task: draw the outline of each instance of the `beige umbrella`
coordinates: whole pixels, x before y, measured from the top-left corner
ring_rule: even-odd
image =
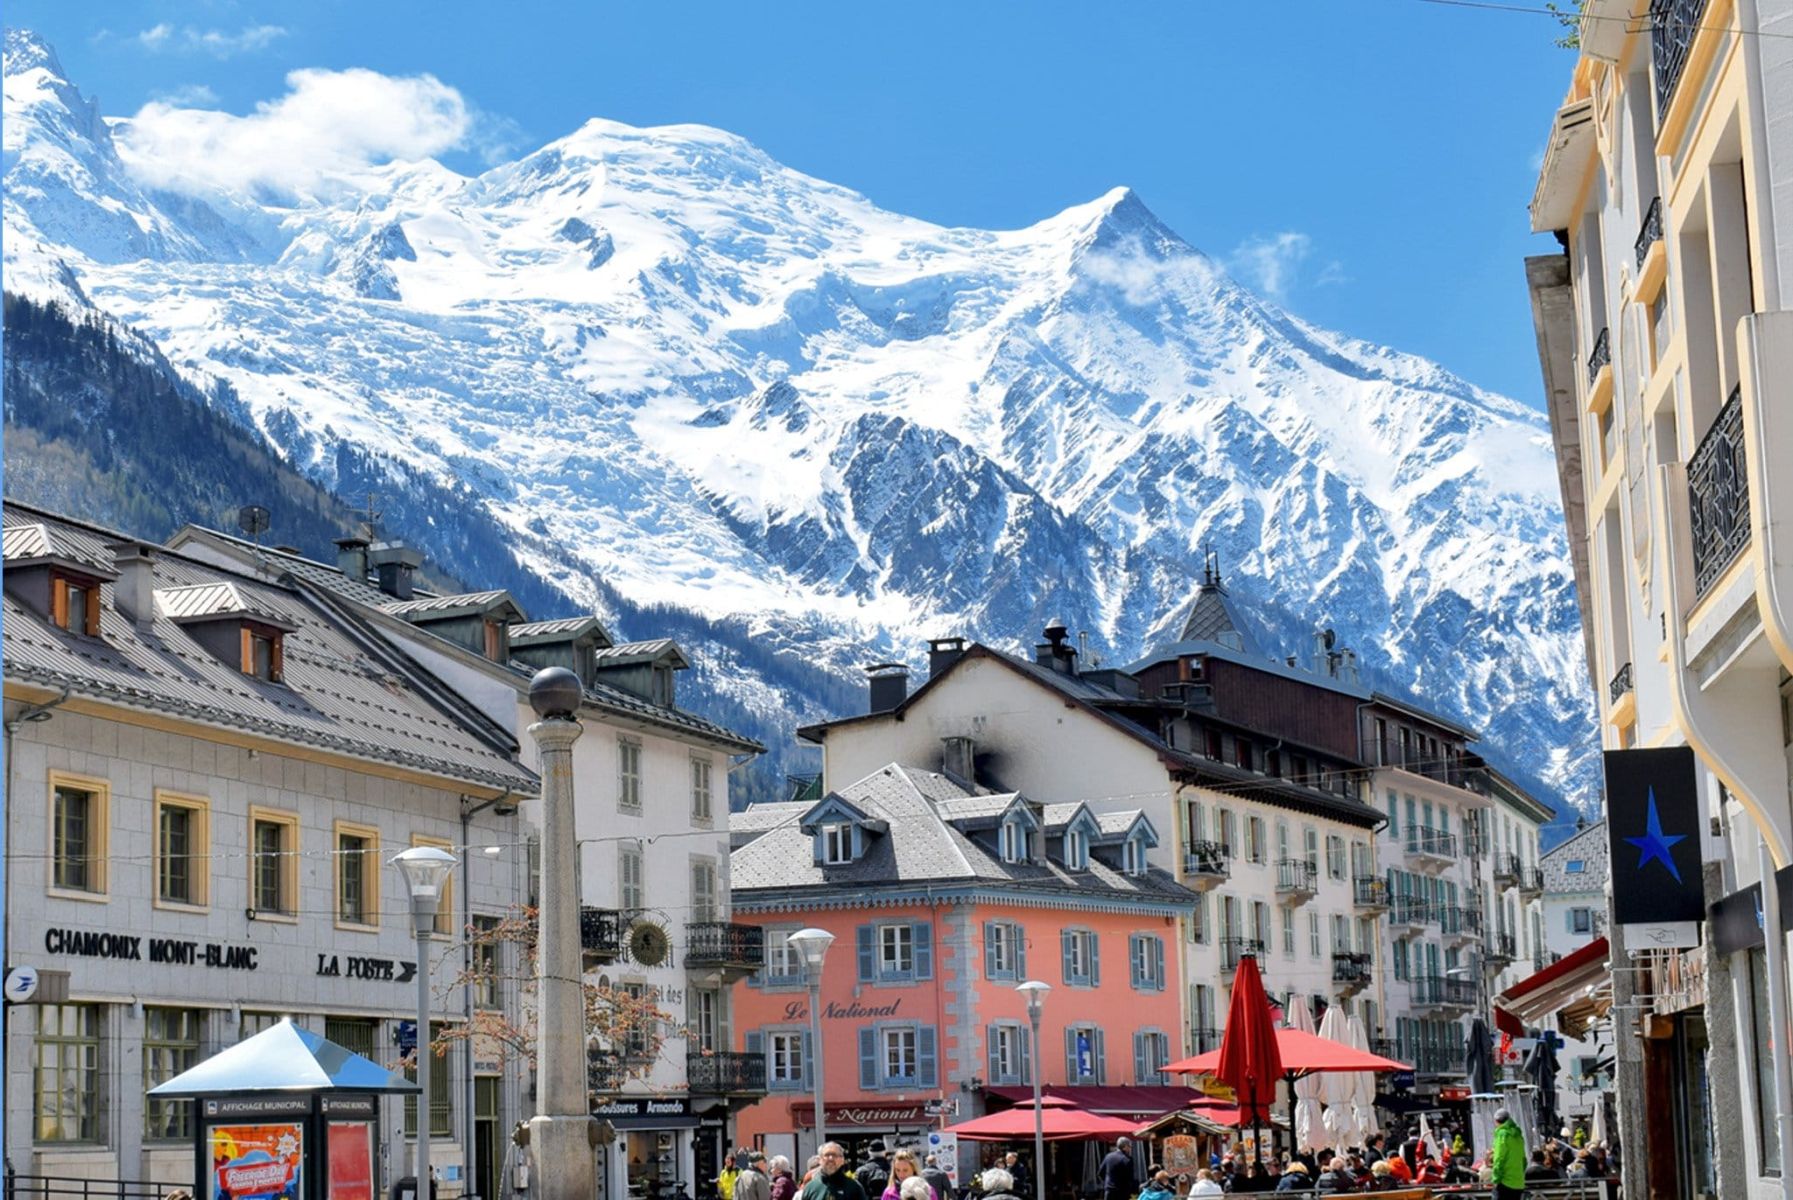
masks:
[[[1375,1114],[1376,1076],[1373,1072],[1353,1072],[1354,1090],[1352,1102],[1352,1112],[1355,1129],[1354,1143],[1361,1144],[1379,1130]],[[1368,1052],[1369,1044],[1362,1018],[1352,1015],[1347,1022],[1348,1044],[1359,1050]]]
[[[1293,1086],[1296,1102],[1294,1108],[1294,1132],[1296,1148],[1301,1151],[1310,1152],[1317,1148],[1315,1138],[1324,1128],[1321,1111],[1322,1077],[1316,1073],[1310,1073],[1297,1079]],[[1303,998],[1292,994],[1285,1009],[1285,1022],[1287,1026],[1311,1034],[1315,1032],[1314,1023]]]
[[[1353,1109],[1357,1086],[1357,1072],[1332,1072],[1324,1076],[1321,1095],[1326,1106],[1324,1120],[1332,1148],[1340,1150],[1356,1145],[1359,1141]],[[1348,1019],[1339,1006],[1334,1005],[1326,1012],[1319,1029],[1319,1036],[1348,1046]]]

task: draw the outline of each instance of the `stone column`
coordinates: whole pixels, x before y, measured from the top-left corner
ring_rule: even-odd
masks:
[[[530,691],[531,705],[542,718],[527,730],[537,745],[542,788],[541,879],[537,958],[537,1112],[530,1122],[530,1148],[535,1167],[532,1188],[533,1200],[590,1200],[596,1193],[596,1160],[587,1095],[585,1014],[576,876],[572,747],[583,731],[575,716],[582,693],[577,677],[563,668],[547,668],[533,678]]]

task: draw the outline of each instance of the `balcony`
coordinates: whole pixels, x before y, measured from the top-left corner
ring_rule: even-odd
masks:
[[[1634,246],[1636,265],[1641,272],[1652,245],[1662,240],[1663,234],[1661,197],[1656,197],[1652,201],[1647,210]]]
[[[1493,880],[1497,892],[1518,886],[1523,872],[1523,866],[1518,856],[1510,853],[1496,853],[1493,862]]]
[[[1609,695],[1612,706],[1617,706],[1625,695],[1632,693],[1634,688],[1633,663],[1627,662],[1615,675],[1609,684]]]
[[[1445,940],[1452,945],[1460,945],[1479,939],[1482,931],[1482,914],[1479,909],[1460,906],[1449,906],[1442,910],[1440,923]]]
[[[1411,1062],[1417,1074],[1455,1076],[1463,1074],[1465,1065],[1463,1055],[1453,1047],[1441,1045],[1420,1045],[1407,1048],[1406,1056],[1397,1055],[1398,1060]]]
[[[1428,976],[1416,976],[1412,981],[1412,1001],[1416,1007],[1440,1010],[1467,1010],[1475,1007],[1476,991],[1474,980],[1432,975]]]
[[[693,1051],[687,1054],[687,1080],[690,1093],[694,1096],[759,1097],[767,1093],[766,1055],[720,1051],[716,1052]]]
[[[1415,932],[1436,919],[1431,907],[1424,900],[1410,896],[1394,896],[1391,900],[1388,912],[1388,919],[1391,929],[1404,929]]]
[[[1590,390],[1593,388],[1602,368],[1609,366],[1611,361],[1610,344],[1610,333],[1608,328],[1603,327],[1597,336],[1587,363],[1587,376]]]
[[[1650,0],[1649,19],[1657,111],[1659,121],[1667,114],[1707,6],[1706,0]]]
[[[583,956],[588,963],[597,962],[607,963],[616,961],[621,955],[626,938],[629,921],[628,914],[615,910],[581,905],[580,914],[580,943]]]
[[[1192,841],[1187,848],[1184,857],[1184,883],[1196,891],[1207,891],[1226,881],[1230,875],[1230,851],[1223,843],[1208,841]]]
[[[1332,981],[1341,985],[1341,995],[1353,995],[1369,985],[1372,979],[1373,956],[1369,954],[1335,950],[1332,956]]]
[[[713,921],[692,923],[686,927],[685,967],[689,971],[718,974],[725,982],[745,977],[762,967],[765,957],[764,929],[759,926]]]
[[[1544,890],[1543,872],[1539,866],[1521,870],[1518,886],[1520,894],[1522,900],[1535,900],[1542,897]]]
[[[1370,911],[1382,911],[1388,909],[1390,902],[1390,896],[1386,880],[1380,877],[1359,875],[1354,879],[1353,900],[1357,908]]]
[[[614,1095],[629,1076],[629,1067],[623,1057],[614,1050],[589,1046],[587,1055],[588,1063],[588,1092],[595,1096]]]
[[[1422,827],[1409,827],[1407,831],[1406,846],[1408,857],[1424,864],[1441,866],[1456,862],[1459,857],[1457,840],[1453,834],[1441,830]]]
[[[1376,751],[1376,765],[1396,768],[1462,789],[1473,791],[1479,790],[1479,769],[1482,761],[1471,754],[1445,759],[1427,757],[1410,745],[1403,745],[1393,740],[1385,739],[1380,742],[1371,741],[1371,747]]]
[[[1189,1039],[1188,1043],[1191,1056],[1219,1049],[1223,1036],[1223,1031],[1217,1028],[1205,1027],[1192,1027],[1188,1032]]]
[[[1368,1047],[1371,1053],[1387,1058],[1403,1062],[1409,1061],[1403,1056],[1401,1044],[1395,1039],[1383,1037],[1369,1039]]]
[[[1484,954],[1487,965],[1496,970],[1503,969],[1514,961],[1516,954],[1516,942],[1513,933],[1499,929],[1486,939]]]
[[[1277,861],[1277,878],[1276,895],[1298,906],[1313,897],[1317,891],[1317,868],[1315,864],[1299,859],[1282,859]]]
[[[1704,595],[1750,541],[1749,499],[1740,385],[1731,394],[1687,465],[1689,514],[1694,565],[1696,598]]]
[[[1261,960],[1265,952],[1265,943],[1260,939],[1235,936],[1228,936],[1221,939],[1222,965],[1223,971],[1230,973],[1236,970],[1240,960],[1247,955],[1252,955]]]

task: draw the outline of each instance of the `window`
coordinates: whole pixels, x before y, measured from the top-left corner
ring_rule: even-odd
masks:
[[[1169,1059],[1169,1036],[1157,1030],[1142,1030],[1134,1034],[1135,1079],[1139,1085],[1162,1085],[1170,1082],[1163,1070]]]
[[[1592,910],[1586,907],[1576,907],[1569,910],[1569,932],[1579,934],[1590,934],[1593,930]]]
[[[643,850],[638,843],[620,843],[619,848],[619,907],[625,912],[637,912],[645,907],[643,875]]]
[[[1290,842],[1289,829],[1285,821],[1279,820],[1275,822],[1276,850],[1276,856],[1278,860],[1288,859]]]
[[[1230,810],[1222,808],[1217,810],[1216,829],[1217,839],[1228,857],[1232,857],[1236,852],[1238,845],[1235,814]]]
[[[689,1036],[698,1052],[711,1054],[726,1048],[720,1044],[720,994],[714,989],[694,989],[690,994]]]
[[[861,1087],[869,1089],[881,1088],[930,1089],[937,1086],[936,1029],[932,1026],[909,1023],[895,1023],[860,1027],[858,1033]]]
[[[507,661],[507,649],[506,626],[501,622],[486,618],[483,622],[484,655],[489,660],[501,663]]]
[[[1208,908],[1205,893],[1196,893],[1193,899],[1192,910],[1188,919],[1189,941],[1198,944],[1207,944],[1211,937]]]
[[[1066,868],[1073,871],[1082,871],[1088,868],[1087,836],[1080,831],[1067,830],[1064,839],[1064,860]]]
[[[1246,823],[1246,856],[1249,862],[1262,865],[1265,861],[1266,848],[1265,841],[1265,824],[1263,818],[1256,816],[1248,816]]]
[[[337,891],[336,900],[337,924],[347,926],[371,928],[378,925],[379,879],[377,859],[378,831],[372,828],[337,822],[335,828]]]
[[[906,984],[932,978],[932,926],[926,922],[861,925],[856,932],[859,983]]]
[[[1283,953],[1286,958],[1294,958],[1296,951],[1296,929],[1293,909],[1285,907],[1281,911]]]
[[[1585,873],[1585,861],[1580,859],[1572,859],[1567,861],[1564,868],[1566,873],[1575,874]]]
[[[69,632],[96,638],[100,632],[100,613],[101,585],[97,580],[59,573],[51,575],[51,619],[53,624]]]
[[[886,977],[911,974],[914,966],[912,927],[906,925],[886,925],[879,928],[879,975]]]
[[[145,1007],[144,1012],[145,1025],[143,1045],[143,1084],[146,1091],[197,1065],[201,1040],[201,1010],[154,1007]],[[197,1106],[191,1101],[164,1099],[146,1097],[144,1139],[185,1139],[193,1136],[193,1111]]]
[[[472,920],[471,950],[474,973],[473,997],[476,1007],[486,1009],[502,1008],[503,947],[500,935],[501,918],[488,915],[475,915]]]
[[[1261,901],[1252,901],[1253,921],[1253,936],[1268,950],[1273,944],[1273,939],[1268,904]]]
[[[298,814],[252,806],[249,813],[251,868],[251,903],[259,919],[271,916],[293,918],[297,912]]]
[[[1031,1081],[1027,1030],[1017,1023],[1000,1021],[988,1027],[988,1078],[993,1085],[1028,1085]]]
[[[1337,835],[1328,835],[1326,841],[1326,856],[1328,877],[1335,880],[1342,880],[1346,878],[1346,863],[1345,844],[1343,838]]]
[[[33,1050],[35,1139],[44,1142],[96,1142],[100,1139],[101,1007],[87,1004],[36,1005],[36,1033]]]
[[[1400,831],[1399,822],[1399,800],[1396,792],[1391,790],[1387,792],[1387,810],[1388,814],[1387,829],[1390,837],[1398,840]]]
[[[1025,959],[1022,929],[1018,924],[1006,921],[985,922],[984,932],[985,944],[985,975],[989,980],[1018,981],[1024,977]]]
[[[452,869],[445,875],[442,883],[432,932],[436,937],[445,938],[453,935],[456,929],[454,898],[455,873]],[[450,841],[414,835],[412,839],[412,847],[428,846],[449,851],[452,845]]]
[[[381,1053],[376,1047],[375,1022],[361,1018],[335,1018],[326,1016],[324,1024],[324,1038],[365,1057],[372,1057]]]
[[[156,865],[156,906],[168,905],[202,907],[206,904],[207,890],[208,802],[204,799],[157,792],[155,800],[157,814],[153,852]]]
[[[1131,985],[1135,990],[1150,991],[1161,991],[1165,988],[1164,944],[1161,937],[1143,934],[1134,934],[1129,937]]]
[[[1317,830],[1310,826],[1304,828],[1303,834],[1304,850],[1304,857],[1311,872],[1317,874],[1319,869],[1319,842]]]
[[[245,623],[241,628],[240,638],[241,650],[240,668],[244,674],[270,682],[281,682],[283,678],[283,633],[269,627]]]
[[[820,833],[823,863],[829,865],[845,864],[853,861],[854,826],[847,824],[830,824],[822,827]]]
[[[1098,987],[1100,982],[1099,943],[1096,932],[1086,929],[1066,929],[1061,932],[1062,977],[1067,986]]]
[[[801,957],[788,941],[789,934],[798,931],[796,926],[767,929],[765,936],[766,960],[761,984],[769,986],[786,986],[805,982],[805,968]]]
[[[107,842],[109,826],[109,785],[101,781],[53,774],[50,779],[52,804],[51,839],[51,884],[55,890],[103,896],[107,889]]]
[[[1102,1085],[1105,1075],[1105,1035],[1101,1027],[1086,1024],[1069,1026],[1065,1029],[1067,1081],[1074,1084]]]
[[[642,747],[640,742],[629,738],[618,738],[619,779],[618,804],[624,811],[639,812],[642,806],[642,769],[641,765]]]
[[[1027,858],[1027,830],[1018,819],[1011,819],[1003,822],[1000,828],[1000,853],[1003,861],[1011,864],[1024,862]]]
[[[1331,929],[1332,951],[1339,954],[1351,953],[1351,920],[1343,915],[1334,914],[1331,918]],[[1316,943],[1318,939],[1318,921],[1316,913],[1315,924]]]
[[[435,1048],[444,1038],[447,1027],[444,1022],[430,1022],[428,1042],[418,1047],[417,1054],[430,1054],[430,1137],[437,1138],[452,1136],[452,1093],[450,1066],[456,1055],[439,1055]],[[415,1137],[417,1133],[417,1100],[414,1095],[405,1097],[404,1129],[407,1136]],[[404,1072],[407,1079],[415,1084],[417,1075],[414,1061]]]
[[[712,762],[709,757],[693,757],[691,761],[692,816],[695,821],[708,822],[713,819]]]
[[[1308,912],[1309,920],[1309,936],[1310,956],[1317,959],[1322,954],[1320,916],[1318,912],[1312,911]],[[1334,916],[1333,920],[1335,924],[1343,918]]]
[[[622,1057],[637,1062],[645,1060],[653,1053],[652,1028],[656,1019],[652,1014],[653,1002],[646,983],[638,981],[624,981],[617,988],[624,998],[626,1022],[620,1041]]]
[[[916,1030],[912,1028],[888,1028],[882,1031],[882,1058],[883,1074],[886,1082],[913,1081],[918,1077],[918,1054]]]
[[[691,863],[691,893],[692,921],[697,922],[713,922],[719,919],[718,909],[717,864],[710,859],[697,859]]]
[[[766,1034],[766,1050],[768,1058],[768,1084],[770,1091],[799,1090],[809,1087],[806,1072],[808,1036],[807,1031],[776,1031]]]
[[[242,1011],[237,1024],[237,1040],[242,1041],[261,1033],[279,1023],[283,1014],[271,1012]],[[295,1018],[295,1025],[304,1026],[301,1021]]]

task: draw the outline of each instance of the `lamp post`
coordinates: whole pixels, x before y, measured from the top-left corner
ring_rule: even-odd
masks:
[[[1051,989],[1050,984],[1037,980],[1031,980],[1018,985],[1016,990],[1025,996],[1031,1031],[1031,1075],[1034,1106],[1034,1137],[1035,1159],[1033,1167],[1035,1186],[1035,1200],[1045,1200],[1045,1170],[1041,1076],[1043,1068],[1043,1061],[1040,1050],[1040,1030],[1044,999]]]
[[[812,1041],[813,1098],[817,1153],[826,1141],[823,1076],[823,1053],[820,1011],[820,986],[825,956],[835,937],[824,929],[809,927],[790,934],[786,940],[804,962],[809,995]]]
[[[417,1136],[415,1160],[416,1200],[431,1200],[429,1166],[431,1071],[429,1048],[429,982],[428,940],[434,931],[444,884],[458,861],[451,853],[438,847],[420,846],[403,851],[389,861],[402,873],[410,896],[417,947],[417,1020],[415,1040],[418,1093],[416,1104]]]

